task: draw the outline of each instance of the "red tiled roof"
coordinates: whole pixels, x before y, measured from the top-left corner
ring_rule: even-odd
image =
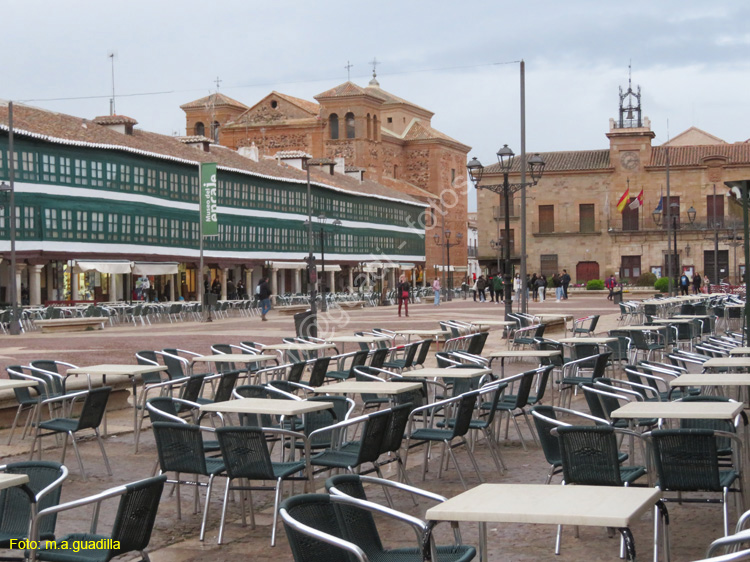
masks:
[[[378,86],[369,85],[365,90],[367,93],[384,100],[385,104],[403,104],[418,109],[431,115],[435,113],[424,108],[397,96],[396,96],[391,93],[384,90]]]
[[[348,81],[313,97],[319,99],[350,96],[361,95],[367,95],[368,93],[365,89],[357,85],[350,81]]]
[[[541,158],[545,161],[545,173],[552,171],[600,170],[611,168],[610,159],[610,152],[607,148],[603,150],[573,151],[565,151],[544,153],[540,153]],[[498,162],[485,166],[485,173],[501,173]],[[517,154],[514,160],[511,172],[520,172],[520,156]],[[533,155],[533,152],[527,152],[527,159]]]
[[[225,106],[232,106],[247,109],[247,106],[221,93],[215,93],[182,105],[179,107],[184,110],[189,109],[203,109],[207,106],[213,103],[214,107]]]
[[[132,134],[121,134],[93,121],[19,104],[14,104],[14,131],[17,136],[28,136],[59,144],[88,146],[104,150],[124,151],[167,160],[175,160],[188,164],[216,162],[220,167],[251,175],[262,176],[301,183],[306,181],[306,172],[279,163],[275,160],[255,162],[226,147],[212,144],[209,152],[204,152],[186,144],[179,138],[135,129]],[[320,183],[326,187],[405,202],[420,203],[410,195],[371,181],[360,183],[342,174],[321,176]],[[8,103],[0,100],[0,130],[8,131]]]
[[[750,144],[744,143],[737,143],[733,144],[717,144],[709,145],[669,147],[670,166],[701,166],[704,159],[712,156],[719,156],[727,159],[727,164],[750,164]],[[655,166],[666,166],[666,156],[667,148],[662,146],[652,147],[651,161],[648,165]]]
[[[295,105],[315,116],[319,115],[320,109],[320,104],[285,94],[273,90],[272,94],[284,99],[290,103]]]
[[[421,140],[440,139],[459,144],[463,144],[421,121],[414,121],[412,125],[408,129],[403,136],[404,140]]]

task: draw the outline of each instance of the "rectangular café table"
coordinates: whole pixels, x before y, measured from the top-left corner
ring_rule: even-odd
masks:
[[[106,380],[108,376],[125,376],[129,378],[132,384],[133,400],[133,408],[134,430],[137,426],[137,384],[136,377],[139,375],[167,371],[166,365],[143,365],[121,364],[101,364],[93,366],[74,368],[66,370],[66,376],[77,375],[102,376],[102,385],[106,385]],[[104,434],[107,434],[106,416],[104,419]]]
[[[256,414],[263,414],[285,416],[295,416],[317,411],[325,410],[333,407],[333,403],[321,401],[251,398],[243,398],[200,405],[200,411],[211,412]]]
[[[35,381],[27,380],[5,379],[0,379],[0,390],[10,390],[16,388],[27,388],[36,386],[37,383]]]
[[[278,344],[273,344],[265,345],[262,349],[264,352],[268,350],[277,351],[281,353],[282,358],[286,357],[287,352],[292,351],[308,352],[321,351],[328,349],[335,349],[335,345],[331,343],[312,343],[290,342],[286,342]]]
[[[739,402],[630,402],[611,412],[610,417],[616,419],[641,419],[648,418],[671,419],[721,419],[732,420],[743,411],[743,404]]]
[[[704,371],[716,368],[743,369],[750,370],[750,357],[736,356],[730,357],[722,357],[712,358],[703,363],[703,367]]]
[[[557,350],[499,350],[489,354],[490,364],[496,358],[500,358],[501,362],[501,377],[505,378],[504,368],[505,358],[549,358],[561,355],[561,352]],[[408,376],[412,376],[410,372]],[[577,340],[582,338],[576,338]]]
[[[241,353],[237,354],[219,354],[190,357],[190,373],[192,374],[195,363],[239,363],[247,365],[254,363],[277,360],[279,358],[275,355],[265,354],[257,354],[257,355]]]
[[[389,336],[372,336],[366,335],[360,336],[353,335],[349,336],[335,336],[324,339],[329,344],[341,343],[342,345],[341,352],[344,353],[346,343],[365,343],[371,346],[372,344],[384,341],[387,341],[393,339]]]
[[[425,339],[433,339],[436,343],[438,351],[441,336],[444,341],[451,338],[450,332],[438,329],[427,329],[423,330],[417,329],[410,329],[408,330],[398,330],[394,332],[398,335],[403,336],[407,339],[407,343],[411,341],[411,336],[416,336]]]
[[[745,393],[750,385],[750,373],[702,373],[700,374],[684,374],[669,381],[670,387],[674,388],[681,387],[737,387],[737,395],[741,402],[748,402],[743,394],[743,389]]]
[[[735,347],[729,351],[730,356],[741,356],[750,355],[750,347]]]
[[[482,484],[427,510],[426,518],[431,521],[479,522],[479,553],[481,562],[488,561],[487,542],[487,523],[519,523],[613,527],[619,530],[625,539],[629,560],[635,560],[635,551],[633,537],[629,528],[634,521],[655,506],[654,513],[654,561],[658,560],[658,526],[657,508],[663,524],[666,510],[660,500],[661,491],[654,488],[593,486],[553,486],[538,484]],[[664,539],[666,544],[667,533],[665,528]]]
[[[422,388],[422,383],[416,382],[389,382],[367,381],[347,381],[316,387],[313,392],[320,394],[365,394],[396,395]]]
[[[475,368],[425,368],[423,369],[417,369],[407,372],[407,377],[412,378],[472,378],[491,373],[491,369]]]

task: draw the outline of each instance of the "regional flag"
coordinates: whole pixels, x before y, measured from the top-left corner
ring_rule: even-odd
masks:
[[[643,206],[643,189],[642,189],[637,197],[629,204],[628,208],[632,210],[638,209],[639,207]]]
[[[624,210],[629,200],[629,186],[621,197],[617,204],[617,210],[622,213]]]

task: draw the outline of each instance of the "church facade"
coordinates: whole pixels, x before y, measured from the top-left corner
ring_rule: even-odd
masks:
[[[428,205],[417,225],[425,229],[425,262],[418,265],[415,281],[420,282],[446,270],[453,270],[446,281],[458,287],[466,274],[467,256],[467,211],[465,169],[469,147],[431,127],[432,112],[383,90],[374,75],[368,86],[363,87],[348,81],[315,96],[315,101],[304,100],[274,91],[250,107],[219,93],[182,105],[186,115],[186,135],[196,135],[211,129],[221,145],[240,151],[247,150],[257,151],[260,159],[277,157],[290,152],[299,151],[330,161],[343,173],[369,179],[421,201]]]
[[[750,178],[750,145],[747,141],[730,143],[693,127],[663,144],[655,146],[649,119],[642,116],[639,89],[629,88],[620,94],[620,113],[617,120],[611,118],[608,133],[609,147],[597,150],[540,153],[546,164],[543,178],[536,186],[527,190],[527,271],[548,275],[567,269],[576,284],[593,279],[603,279],[613,274],[620,280],[633,283],[644,273],[652,271],[657,277],[666,276],[669,263],[673,274],[707,275],[712,283],[722,281],[735,284],[745,267],[741,249],[737,252],[737,239],[741,234],[741,218],[730,199],[724,182]],[[495,236],[498,195],[483,190],[478,190],[479,255],[482,265],[493,272],[496,255],[489,243]],[[520,195],[516,193],[511,208],[511,229],[512,259],[517,264],[520,260]],[[501,183],[503,177],[495,164],[485,170],[483,184]],[[511,173],[511,181],[519,181],[520,172],[518,158]]]

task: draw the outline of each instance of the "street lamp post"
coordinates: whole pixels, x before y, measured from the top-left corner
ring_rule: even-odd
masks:
[[[503,184],[480,184],[484,171],[484,167],[475,156],[467,166],[471,179],[476,189],[485,189],[503,195],[505,220],[504,225],[505,259],[503,279],[504,287],[505,319],[512,313],[512,304],[511,295],[512,289],[511,266],[510,229],[509,194],[521,190],[528,186],[535,186],[541,178],[544,170],[545,161],[536,153],[527,161],[533,181],[529,182],[509,183],[509,175],[515,155],[506,143],[497,153],[498,162],[503,176]]]
[[[674,266],[674,277],[679,280],[679,273],[676,267],[676,262],[678,253],[677,246],[677,233],[679,226],[677,222],[679,214],[679,204],[673,201],[669,206],[670,215],[672,219],[673,245],[673,253],[671,258],[668,257],[669,270],[672,271],[672,266]],[[652,213],[653,219],[658,227],[662,221],[662,213],[661,209],[657,207]],[[694,223],[697,212],[692,205],[687,212],[688,220],[691,225]],[[676,283],[670,277],[670,287],[675,286],[674,293],[677,293]],[[668,254],[669,252],[670,241],[668,238]],[[670,288],[670,296],[673,296],[672,291]]]
[[[445,241],[441,243],[441,238],[439,234],[434,234],[434,241],[437,246],[445,247],[447,251],[448,288],[446,288],[447,294],[451,294],[453,287],[453,277],[450,268],[450,248],[460,244],[462,240],[463,235],[460,231],[456,235],[456,242],[450,244],[451,231],[446,229],[444,233]]]
[[[9,329],[11,335],[20,335],[20,320],[18,304],[18,290],[16,278],[17,273],[16,258],[16,220],[15,197],[15,162],[13,157],[14,151],[13,104],[10,101],[8,107],[9,147],[8,154],[9,156],[8,161],[9,183],[3,182],[0,186],[0,192],[4,192],[9,194],[9,210],[8,214],[10,225],[10,250],[11,254],[10,275],[10,296],[12,315],[10,322]]]
[[[320,230],[319,228],[319,233],[315,233],[320,237],[321,257],[321,291],[322,296],[321,311],[327,311],[325,276],[325,242],[326,238],[329,233],[325,232],[324,227],[327,221],[327,217],[323,212],[317,217]],[[332,224],[334,227],[338,227],[342,224],[340,220],[336,219]]]
[[[727,237],[726,242],[729,246],[733,248],[733,256],[735,285],[739,285],[741,282],[741,277],[739,272],[739,268],[737,260],[737,248],[743,245],[743,239],[739,234],[735,225],[732,230],[731,234]],[[717,285],[721,283],[716,273],[715,282]]]

